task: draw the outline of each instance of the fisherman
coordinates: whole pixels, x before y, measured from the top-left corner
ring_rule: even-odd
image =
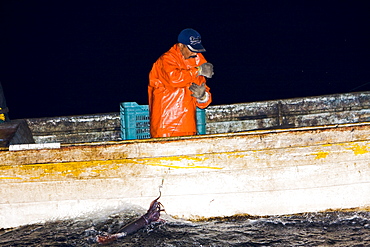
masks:
[[[178,37],[178,43],[175,44],[154,63],[149,75],[148,95],[149,101],[150,123],[150,129],[151,137],[164,137],[194,135],[196,134],[196,107],[204,109],[211,103],[212,99],[210,89],[206,84],[206,77],[211,78],[213,74],[213,65],[207,62],[202,53],[206,51],[201,42],[201,37],[199,33],[193,29],[188,28],[181,31]]]

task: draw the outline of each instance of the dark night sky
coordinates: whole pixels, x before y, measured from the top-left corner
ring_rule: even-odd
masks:
[[[213,105],[258,101],[370,90],[370,4],[366,1],[184,1],[102,1],[36,1],[0,0],[0,27],[1,61],[0,80],[3,86],[11,119],[88,114],[110,112],[119,112],[119,102],[132,101],[147,105],[148,73],[156,59],[176,42],[178,33],[184,28],[191,27],[200,32],[208,61],[214,64],[215,76],[207,81],[213,95]]]

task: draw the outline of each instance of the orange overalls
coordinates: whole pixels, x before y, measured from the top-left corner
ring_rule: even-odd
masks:
[[[197,53],[197,57],[185,59],[176,43],[170,50],[165,53],[155,62],[149,75],[148,95],[149,101],[150,123],[150,129],[151,137],[164,137],[190,135],[196,135],[196,107],[205,108],[211,103],[212,99],[209,87],[206,86],[206,91],[208,94],[208,100],[200,104],[197,99],[191,96],[192,92],[188,88],[193,82],[199,85],[206,82],[205,76],[197,76],[197,66],[207,62],[201,53]]]

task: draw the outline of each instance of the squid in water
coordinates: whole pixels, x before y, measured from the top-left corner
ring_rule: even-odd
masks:
[[[119,233],[104,235],[98,235],[95,240],[99,243],[104,244],[109,243],[120,238],[122,238],[137,231],[142,228],[148,225],[152,222],[159,221],[161,211],[164,211],[163,206],[158,200],[161,196],[161,194],[160,193],[159,197],[152,201],[148,210],[146,214],[142,215],[141,217],[134,221],[129,223],[123,227],[117,232]]]

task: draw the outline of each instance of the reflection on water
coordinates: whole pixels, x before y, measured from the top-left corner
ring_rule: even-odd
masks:
[[[133,234],[109,244],[109,246],[370,246],[370,212],[326,212],[322,213],[312,213],[299,215],[258,218],[249,218],[245,217],[231,218],[201,222],[192,222],[176,220],[164,215],[165,223],[155,223]],[[94,242],[96,236],[104,232],[115,233],[124,225],[140,216],[137,212],[124,212],[99,219],[85,219],[62,221],[31,225],[8,230],[0,230],[0,246],[102,246]]]

